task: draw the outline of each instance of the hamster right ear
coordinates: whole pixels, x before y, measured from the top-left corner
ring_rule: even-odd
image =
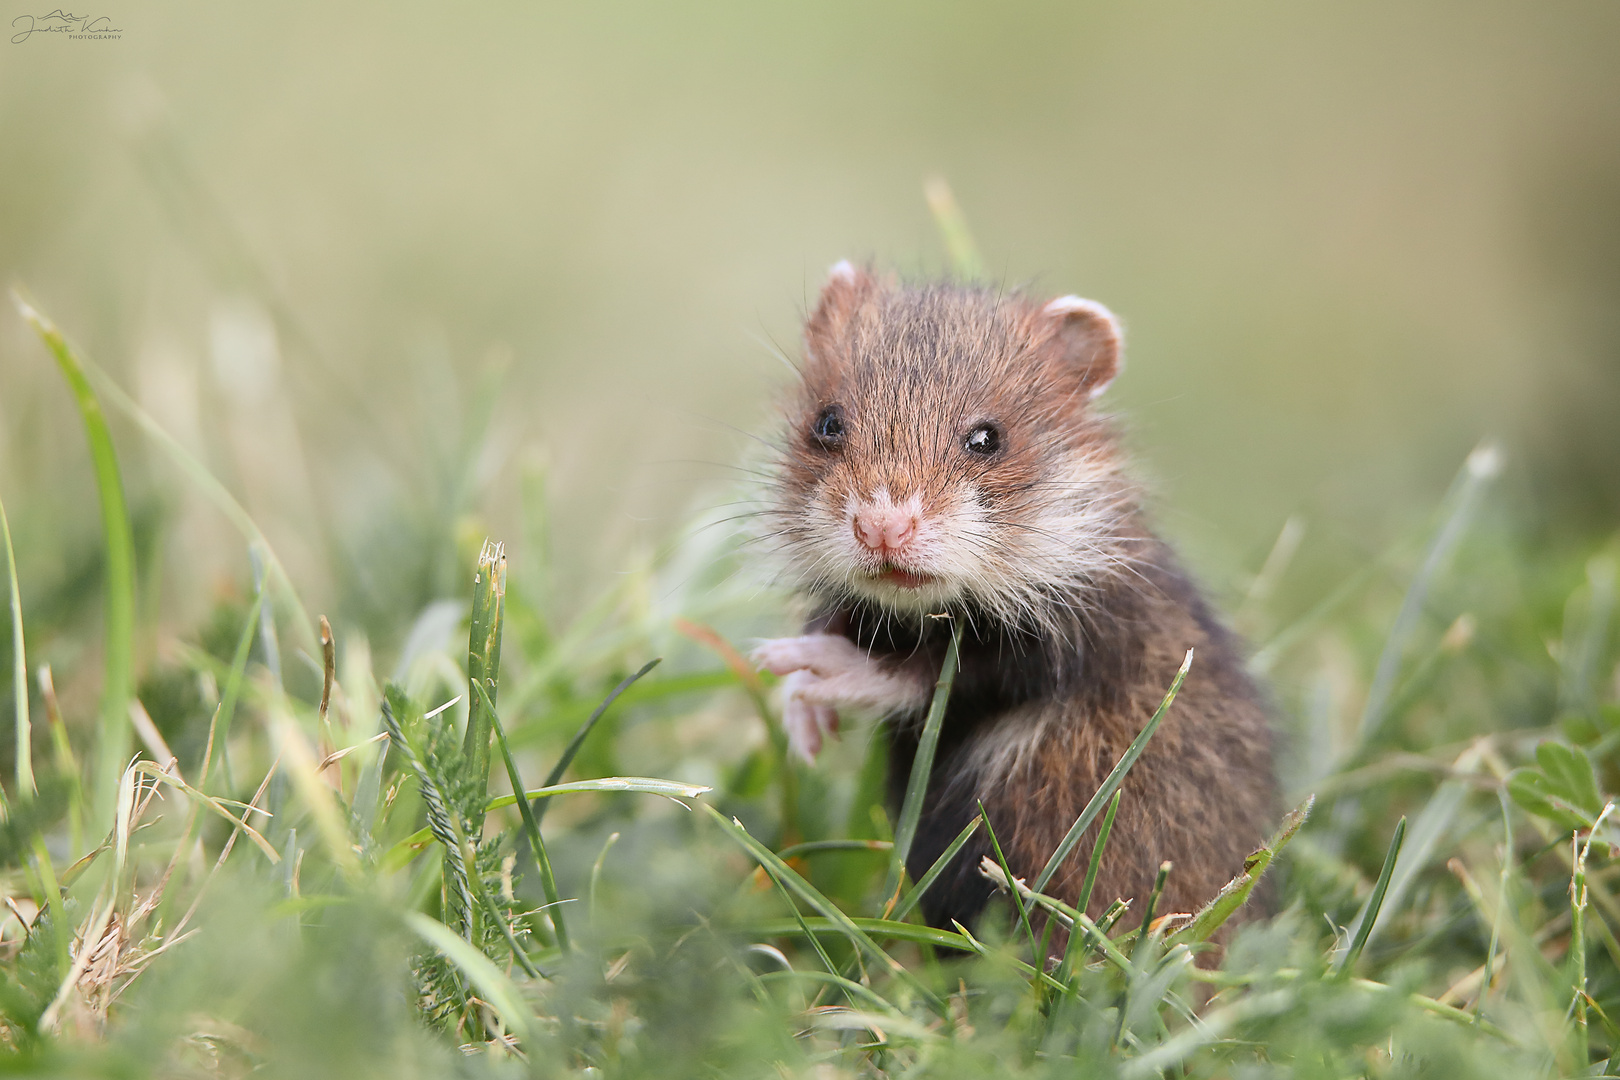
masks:
[[[1118,320],[1106,307],[1094,301],[1068,295],[1052,300],[1040,309],[1041,341],[1056,352],[1064,366],[1079,375],[1082,389],[1089,400],[1096,398],[1109,386],[1123,368],[1123,332]]]
[[[876,286],[876,280],[869,270],[855,265],[847,260],[841,260],[830,268],[816,307],[806,322],[806,337],[811,342],[840,335],[866,296]]]

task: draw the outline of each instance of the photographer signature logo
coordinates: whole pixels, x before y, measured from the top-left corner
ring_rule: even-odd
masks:
[[[70,39],[81,40],[117,39],[122,34],[121,28],[113,26],[109,18],[104,16],[81,16],[57,9],[45,15],[21,15],[12,20],[13,35],[10,40],[14,44],[21,44],[36,34],[66,34]]]

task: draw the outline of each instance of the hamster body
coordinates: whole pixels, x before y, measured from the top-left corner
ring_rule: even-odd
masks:
[[[963,626],[960,660],[908,869],[914,880],[928,869],[983,803],[1015,875],[1032,879],[1162,699],[1189,647],[1196,657],[1179,697],[1129,775],[1089,907],[1095,917],[1118,896],[1140,911],[1162,860],[1173,864],[1158,912],[1194,912],[1232,878],[1264,837],[1275,799],[1268,723],[1260,694],[1244,672],[1239,644],[1219,623],[1168,549],[1144,524],[1138,490],[1125,475],[1116,435],[1095,401],[1121,367],[1121,330],[1105,307],[1070,296],[1042,304],[1021,295],[956,284],[906,285],[843,262],[834,268],[805,327],[803,377],[793,393],[768,516],[771,534],[813,607],[803,635],[764,642],[753,658],[783,678],[783,717],[794,749],[811,761],[843,708],[877,712],[889,726],[891,800],[898,806],[955,620]],[[977,868],[990,843],[981,829],[925,897],[923,911],[933,924],[972,923],[993,891]],[[1094,824],[1047,888],[1055,897],[1077,899],[1098,826]]]

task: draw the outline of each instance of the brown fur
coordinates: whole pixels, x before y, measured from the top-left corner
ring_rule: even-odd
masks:
[[[930,865],[982,801],[1016,874],[1032,879],[1162,698],[1189,647],[1197,656],[1180,696],[1129,777],[1089,909],[1094,916],[1120,896],[1140,910],[1161,860],[1174,862],[1158,912],[1194,911],[1241,869],[1244,857],[1261,843],[1273,808],[1269,729],[1260,695],[1244,673],[1238,647],[1142,520],[1138,490],[1126,477],[1114,430],[1090,403],[1121,362],[1118,329],[1105,311],[1051,309],[1023,296],[946,283],[909,287],[859,270],[834,274],[806,326],[803,377],[790,404],[773,531],[818,607],[811,630],[846,635],[886,666],[938,673],[948,631],[943,622],[864,590],[859,572],[840,561],[844,507],[883,488],[897,499],[919,493],[924,516],[944,523],[944,576],[957,583],[934,607],[964,622],[962,655],[910,867],[916,877]],[[924,903],[937,924],[975,916],[991,891],[975,869],[987,845],[980,834]],[[891,792],[899,798],[916,748],[920,709],[892,717]],[[1097,830],[1094,824],[1048,890],[1075,900]],[[1002,449],[991,459],[962,452],[963,432],[988,420],[998,424]],[[833,405],[847,421],[847,435],[832,449],[811,434],[817,416]]]

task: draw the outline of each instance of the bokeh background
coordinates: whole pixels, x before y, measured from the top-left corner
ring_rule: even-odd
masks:
[[[428,601],[464,592],[467,550],[487,532],[508,539],[522,575],[525,538],[548,536],[564,608],[677,534],[695,512],[724,503],[787,374],[773,352],[797,349],[797,324],[827,265],[848,256],[924,275],[947,265],[922,193],[927,177],[949,180],[996,280],[1102,299],[1128,324],[1128,371],[1113,391],[1167,530],[1228,596],[1257,568],[1290,514],[1308,525],[1307,560],[1361,559],[1426,521],[1469,448],[1495,437],[1509,465],[1495,496],[1533,542],[1588,547],[1615,528],[1620,484],[1620,5],[1470,3],[993,4],[280,5],[117,4],[105,7],[116,41],[44,36],[0,44],[0,277],[25,292],[240,498],[276,545],[312,610],[335,612],[389,650]],[[0,492],[11,515],[32,627],[68,620],[99,560],[96,501],[82,430],[51,360],[8,303],[0,311]],[[190,628],[247,576],[237,535],[123,417],[114,417],[142,547],[142,619]]]

